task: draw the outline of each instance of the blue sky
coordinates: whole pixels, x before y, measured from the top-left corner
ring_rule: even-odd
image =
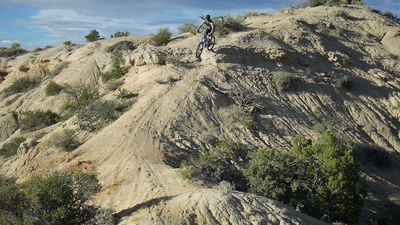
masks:
[[[177,28],[185,22],[198,24],[200,20],[196,16],[208,14],[212,15],[243,13],[247,11],[265,12],[272,14],[288,5],[301,0],[281,0],[277,1],[257,0],[178,0],[89,0],[0,0],[0,47],[10,47],[13,42],[18,42],[23,48],[32,49],[48,45],[57,46],[68,40],[74,43],[85,43],[85,35],[89,34],[91,30],[95,29],[99,32],[101,37],[108,38],[117,31],[129,31],[131,36],[155,34],[159,28],[168,27],[172,33],[177,34]],[[366,5],[382,11],[389,11],[400,17],[400,0],[364,0]]]

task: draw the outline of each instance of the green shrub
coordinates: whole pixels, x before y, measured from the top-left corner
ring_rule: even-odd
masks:
[[[245,18],[244,16],[237,14],[236,16],[232,16],[229,14],[225,14],[227,15],[222,15],[214,17],[212,19],[215,25],[215,35],[218,37],[222,37],[230,33],[231,32],[236,32],[244,30],[245,26],[244,22]],[[204,17],[200,16],[200,18],[204,19]]]
[[[37,110],[39,111],[28,111],[25,113],[20,121],[20,127],[21,131],[26,132],[30,132],[38,130],[54,124],[60,121],[60,116],[57,114],[52,112],[51,110],[43,111]]]
[[[260,12],[249,11],[249,10],[244,13],[244,18],[253,17],[260,16],[264,15],[264,16],[269,14],[265,12],[258,13]]]
[[[324,134],[325,133],[327,129],[325,125],[320,123],[315,124],[312,128],[313,130],[320,134]]]
[[[282,8],[284,9],[280,9],[279,12],[282,13],[290,13],[292,11],[291,8]]]
[[[210,143],[210,144],[214,142],[215,138],[213,134],[212,133],[212,132],[205,130],[203,131],[199,134],[198,139],[203,143]]]
[[[344,88],[348,90],[350,90],[352,88],[353,84],[349,76],[342,74],[338,74],[332,79],[332,83],[335,88]]]
[[[78,111],[78,118],[81,130],[82,129],[91,131],[98,130],[117,119],[130,107],[133,102],[129,101],[115,101],[99,100],[92,103],[82,110]]]
[[[256,194],[275,199],[284,203],[291,203],[291,206],[296,206],[301,196],[301,189],[299,190],[299,185],[296,179],[296,171],[292,171],[298,168],[290,165],[294,160],[288,153],[275,149],[260,148],[255,154],[250,155],[251,160],[250,165],[244,172],[245,177],[248,179],[252,192]]]
[[[115,33],[110,35],[110,38],[125,37],[130,35],[130,32],[126,31],[127,32],[122,32],[118,31]]]
[[[41,82],[40,78],[38,78],[22,77],[24,78],[16,79],[11,86],[5,89],[6,95],[11,95],[19,93],[23,93],[33,89],[39,86],[40,82]]]
[[[326,0],[308,0],[308,6],[315,7],[323,5],[328,1]]]
[[[122,89],[120,88],[118,89],[119,91],[118,97],[121,99],[127,99],[135,97],[139,96],[138,95],[137,93],[134,93],[122,88]]]
[[[53,146],[57,148],[61,148],[64,151],[69,152],[74,150],[78,147],[80,146],[79,140],[75,130],[69,129],[65,129],[61,135],[55,135],[53,138],[52,142]]]
[[[10,58],[12,57],[16,57],[20,55],[22,55],[28,53],[28,51],[21,48],[9,48],[1,47],[0,50],[0,57]]]
[[[229,191],[233,191],[235,190],[235,186],[234,184],[229,182],[229,181],[222,180],[222,181],[217,184],[218,185],[213,186],[213,189],[219,191],[221,191],[225,193]]]
[[[245,111],[242,107],[234,105],[233,105],[222,111],[224,112],[224,116],[229,120],[234,123],[238,122],[244,125],[246,128],[251,129],[254,121],[253,116],[249,113]]]
[[[377,145],[369,145],[365,146],[359,146],[356,151],[357,155],[357,159],[358,159],[363,162],[367,166],[374,166],[378,168],[383,169],[391,168],[393,164],[392,163],[391,156],[389,152],[383,148]]]
[[[300,0],[302,1],[298,1],[290,3],[288,6],[292,11],[302,8],[305,8],[309,6],[308,0]]]
[[[125,60],[123,58],[123,54],[118,50],[116,50],[116,52],[115,50],[111,56],[112,64],[114,68],[120,67],[120,65],[125,63]]]
[[[181,27],[178,27],[178,34],[181,34],[189,32],[190,34],[195,35],[197,34],[197,29],[193,22],[189,24],[188,23],[184,23]]]
[[[332,11],[332,15],[335,17],[346,17],[348,16],[346,12],[340,9],[335,9]]]
[[[93,217],[94,211],[94,207],[89,204],[92,197],[99,192],[101,187],[98,181],[96,173],[83,173],[81,170],[74,173],[62,173],[56,172],[45,177],[35,176],[28,181],[22,184],[18,184],[11,180],[3,181],[0,186],[0,214],[7,223],[5,224],[85,224]]]
[[[232,182],[232,181],[236,184],[240,183],[242,177],[241,173],[236,166],[239,161],[240,155],[240,151],[239,144],[235,142],[232,139],[228,138],[221,142],[215,147],[209,150],[205,150],[201,153],[195,158],[192,158],[187,161],[183,161],[181,165],[180,172],[181,176],[186,179],[198,179],[203,181],[209,184],[214,185],[219,183],[223,180]]]
[[[89,86],[81,85],[73,85],[66,84],[64,87],[63,91],[68,94],[71,99],[62,107],[67,111],[67,114],[63,116],[65,120],[67,118],[68,118],[72,116],[76,113],[84,109],[89,105],[98,100],[100,97],[99,93],[97,88]]]
[[[21,45],[17,42],[16,42],[12,43],[12,44],[10,48],[13,49],[21,49]]]
[[[0,150],[0,155],[4,156],[5,157],[9,157],[17,154],[17,151],[21,143],[25,141],[26,139],[23,137],[18,137],[13,139],[8,143],[4,144]]]
[[[356,5],[365,6],[365,3],[363,1],[359,0],[352,0],[351,3],[351,4]]]
[[[182,161],[180,166],[179,173],[182,178],[187,179],[192,179],[196,178],[197,173],[198,173],[194,167],[188,162],[193,163],[193,161],[196,159],[189,159],[191,160],[189,162],[187,161],[186,160]]]
[[[92,131],[95,130],[100,129],[106,125],[117,119],[121,115],[135,102],[133,101],[114,101],[101,100],[99,94],[98,89],[93,87],[85,86],[75,86],[67,85],[63,88],[65,92],[70,95],[71,99],[68,103],[64,105],[64,109],[68,111],[64,118],[68,118],[76,114],[77,114],[79,124],[81,129]]]
[[[43,51],[43,49],[39,47],[36,48],[30,52],[34,53],[37,53]]]
[[[272,79],[272,80],[276,87],[279,91],[283,91],[288,89],[292,86],[293,76],[292,74],[286,71],[279,71],[275,73],[274,72]]]
[[[369,7],[369,9],[370,11],[379,15],[383,15],[382,11],[378,9],[378,10],[371,7]]]
[[[69,46],[73,43],[70,41],[65,41],[63,44],[64,45]]]
[[[339,142],[339,145],[347,149],[354,150],[355,152],[356,146],[348,136],[347,136],[342,132],[337,132],[336,134],[335,132],[335,137],[338,144]]]
[[[128,41],[120,41],[106,49],[108,50],[105,51],[110,53],[118,50],[121,51],[132,51],[136,49],[135,43]]]
[[[339,4],[340,0],[326,0],[325,6],[326,5],[332,7],[333,6],[337,6]]]
[[[4,181],[0,180],[0,224],[23,224],[23,211],[26,210],[26,199],[25,195],[21,191],[21,185],[17,184],[14,180],[8,179]]]
[[[123,86],[124,81],[123,81],[119,79],[112,79],[107,82],[107,87],[106,87],[108,91],[114,91],[118,89],[122,84]]]
[[[313,7],[322,6],[320,5],[334,6],[338,5],[340,2],[340,0],[308,0],[303,3],[300,4],[304,7],[303,8],[308,6]]]
[[[45,92],[46,96],[50,96],[57,95],[61,92],[62,88],[63,87],[57,84],[57,83],[52,80],[51,80],[46,87]]]
[[[72,43],[71,41],[65,41],[63,44],[65,48],[67,51],[71,51]]]
[[[387,21],[380,19],[378,19],[378,22],[384,25],[388,24],[387,23]]]
[[[119,67],[114,67],[109,71],[101,73],[100,76],[102,78],[103,82],[108,82],[110,80],[115,80],[120,78],[125,75],[129,71],[129,67],[123,67],[117,66]]]
[[[168,44],[170,42],[172,34],[169,30],[169,28],[165,27],[166,28],[161,28],[159,29],[157,34],[152,37],[151,38],[149,42],[152,45],[156,46],[160,46]]]
[[[106,82],[110,80],[117,79],[125,75],[129,71],[129,67],[121,67],[121,65],[125,63],[125,61],[122,54],[119,50],[117,50],[112,53],[111,58],[112,62],[112,66],[111,71],[105,72],[100,74],[100,77],[102,77],[103,82]]]
[[[95,30],[91,30],[91,32],[87,35],[85,37],[87,43],[89,42],[93,42],[99,40],[100,40],[99,32]]]
[[[96,211],[95,216],[91,219],[90,224],[107,225],[111,225],[116,224],[116,222],[113,216],[114,212],[115,214],[115,209],[111,207],[105,209],[101,208],[98,208]]]
[[[293,139],[293,145],[292,150],[288,153],[274,149],[270,150],[266,149],[261,149],[251,156],[250,166],[244,173],[249,182],[252,191],[258,194],[278,200],[302,211],[312,216],[329,222],[340,221],[348,223],[356,223],[360,215],[363,204],[363,198],[366,194],[365,185],[362,189],[357,189],[357,184],[360,179],[360,165],[356,163],[352,150],[343,147],[333,134],[328,130],[320,141],[314,144],[300,135]]]
[[[383,15],[384,16],[394,20],[397,20],[398,19],[396,14],[395,16],[392,12],[386,11],[385,12]]]
[[[175,67],[179,67],[183,64],[182,59],[182,57],[177,55],[166,55],[168,56],[164,56],[160,58],[165,61],[167,64],[171,64]]]

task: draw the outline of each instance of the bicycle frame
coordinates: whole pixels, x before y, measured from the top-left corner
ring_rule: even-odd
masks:
[[[205,47],[208,49],[206,50],[212,51],[213,48],[215,43],[215,37],[211,35],[212,36],[205,35],[204,34],[203,39],[199,44],[196,51],[196,57],[199,58],[203,50],[203,47]]]
[[[209,43],[210,39],[208,35],[206,35],[203,37],[205,46],[208,47],[209,45]]]

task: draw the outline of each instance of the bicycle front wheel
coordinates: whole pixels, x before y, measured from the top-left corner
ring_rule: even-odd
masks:
[[[196,57],[199,58],[200,58],[200,57],[202,53],[204,44],[203,43],[199,43],[198,47],[197,45],[196,53]]]
[[[209,42],[209,44],[207,48],[210,52],[212,50],[215,44],[215,37],[213,36],[211,36]]]

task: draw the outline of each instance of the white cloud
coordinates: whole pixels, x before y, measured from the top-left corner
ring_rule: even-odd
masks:
[[[61,30],[74,31],[84,31],[88,30],[84,28],[73,27],[70,27],[66,28],[60,28]]]
[[[0,43],[5,44],[10,44],[12,42],[9,40],[4,40]]]

